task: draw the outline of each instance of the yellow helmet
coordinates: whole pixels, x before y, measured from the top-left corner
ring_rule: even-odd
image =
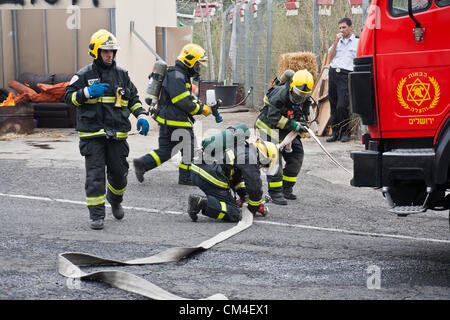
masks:
[[[196,44],[192,43],[185,45],[182,49],[178,57],[176,58],[179,60],[185,65],[189,68],[193,68],[196,63],[196,62],[200,62],[202,64],[207,61],[208,61],[208,58],[206,54],[204,49],[200,46]]]
[[[265,141],[259,138],[258,138],[256,142],[254,144],[255,147],[258,151],[258,160],[261,166],[269,169],[275,167],[278,163],[278,159],[279,153],[277,148],[275,144],[271,142]]]
[[[311,73],[305,69],[297,71],[293,76],[290,85],[290,94],[291,102],[297,105],[301,104],[311,95],[314,84],[314,80]]]
[[[89,53],[94,59],[98,59],[98,49],[111,50],[117,50],[120,48],[117,40],[113,34],[104,29],[100,29],[91,36],[89,47]]]

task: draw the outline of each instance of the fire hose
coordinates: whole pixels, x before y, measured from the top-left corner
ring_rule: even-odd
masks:
[[[58,259],[58,272],[62,275],[70,279],[87,280],[97,280],[126,291],[138,294],[156,300],[177,300],[190,299],[178,296],[171,293],[142,278],[130,273],[116,270],[102,270],[90,273],[83,272],[79,267],[108,266],[126,266],[137,265],[158,264],[170,262],[176,262],[191,255],[196,252],[204,251],[229,238],[245,230],[251,226],[253,222],[253,216],[246,206],[243,206],[241,221],[233,227],[220,233],[213,237],[200,243],[196,246],[190,247],[180,247],[170,248],[153,256],[124,261],[108,259],[84,253],[74,252],[68,252],[59,254]],[[204,299],[211,300],[225,300],[228,298],[222,294],[218,293]]]
[[[351,174],[351,172],[349,171],[334,158],[326,149],[322,144],[318,138],[310,128],[302,125],[303,128],[310,134],[313,139],[327,156],[337,167],[341,168],[349,174]],[[280,151],[284,149],[285,148],[289,149],[290,145],[295,138],[299,133],[295,131],[291,131],[283,140],[281,143],[277,144],[277,146]]]

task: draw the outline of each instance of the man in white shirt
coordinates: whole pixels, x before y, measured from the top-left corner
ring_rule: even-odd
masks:
[[[353,70],[353,60],[356,56],[359,39],[353,34],[351,18],[342,18],[339,22],[339,27],[340,33],[338,33],[332,46],[328,50],[331,61],[329,73],[329,95],[331,114],[332,135],[325,141],[332,142],[339,140],[342,142],[347,142],[350,140],[351,132],[349,112],[348,74]]]

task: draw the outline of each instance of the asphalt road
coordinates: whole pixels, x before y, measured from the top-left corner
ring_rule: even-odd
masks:
[[[177,262],[148,266],[114,267],[146,279],[172,293],[185,298],[198,299],[220,293],[234,300],[404,300],[448,300],[450,296],[450,239],[448,213],[431,211],[403,218],[388,213],[386,203],[380,192],[371,189],[350,187],[350,174],[333,165],[311,138],[304,138],[305,160],[294,191],[300,198],[286,206],[269,205],[270,213],[266,218],[257,217],[250,228],[208,250]],[[124,220],[116,222],[108,207],[104,231],[90,230],[87,210],[84,204],[84,162],[78,151],[78,138],[72,129],[36,130],[34,135],[0,137],[0,214],[0,300],[141,300],[146,298],[94,281],[73,282],[60,275],[56,263],[58,254],[69,251],[83,252],[119,260],[147,257],[170,248],[195,245],[235,225],[216,221],[200,215],[198,223],[193,223],[185,212],[188,194],[201,192],[197,187],[177,185],[177,158],[146,174],[142,184],[137,181],[131,165],[128,187],[123,205],[127,208]],[[128,141],[131,149],[129,161],[157,147],[157,128],[153,122],[150,136],[131,135]],[[363,149],[359,141],[327,143],[321,138],[325,146],[347,169],[352,170],[350,151]],[[224,114],[225,126],[245,122],[252,126],[256,113]],[[196,124],[196,134],[207,136],[216,125],[208,118]],[[86,268],[86,272],[103,268]]]

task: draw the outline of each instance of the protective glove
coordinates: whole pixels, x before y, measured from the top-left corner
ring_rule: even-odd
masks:
[[[206,104],[202,104],[203,108],[202,111],[202,115],[207,116],[209,116],[211,114],[211,110]]]
[[[299,132],[299,133],[308,132],[305,127],[308,127],[308,124],[306,122],[300,121],[302,122],[298,122],[294,120],[293,121],[293,130]]]
[[[141,135],[147,136],[147,135],[149,131],[149,123],[147,119],[143,117],[142,117],[138,119],[137,124],[137,129]],[[142,130],[141,128],[142,126]]]
[[[264,204],[261,204],[258,209],[257,212],[261,213],[262,214],[266,214],[265,210],[267,209],[265,208]]]
[[[240,207],[242,207],[245,200],[244,198],[239,198],[241,199],[238,199],[236,203],[238,207],[242,208]]]
[[[107,89],[108,89],[109,85],[108,83],[98,83],[98,81],[95,82],[95,83],[88,87],[88,91],[91,98],[92,96],[92,98],[104,96]]]
[[[254,215],[257,213],[255,212],[264,212],[264,204],[256,205],[256,206],[249,204],[248,203],[248,208],[250,212]],[[260,211],[261,210],[263,211]]]

